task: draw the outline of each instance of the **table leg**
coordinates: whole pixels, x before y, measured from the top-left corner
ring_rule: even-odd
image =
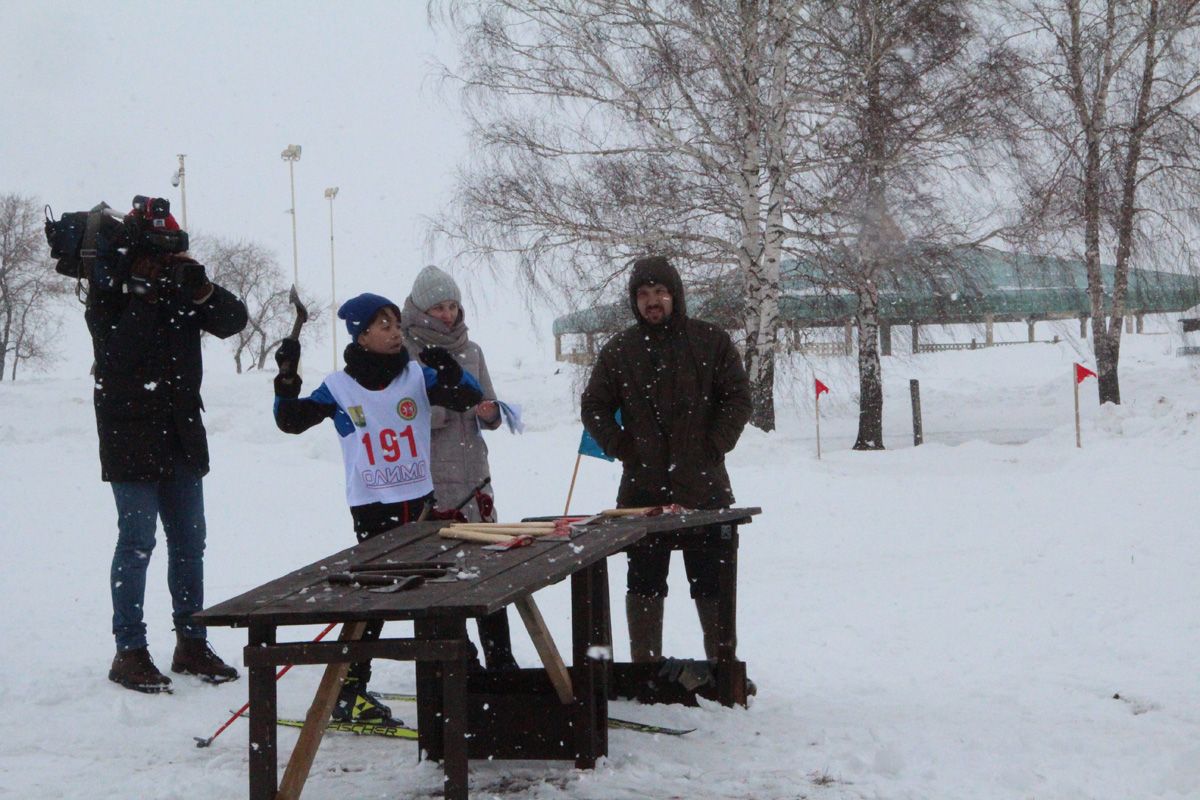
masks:
[[[736,656],[737,561],[738,539],[737,525],[732,524],[721,524],[718,528],[721,558],[719,573],[718,638],[717,656],[718,698],[722,705],[729,706],[736,704],[745,706],[747,702],[745,688],[745,672]]]
[[[274,667],[268,666],[248,667],[248,691],[250,704],[249,737],[249,797],[253,800],[274,800],[278,787],[277,744],[277,699]],[[249,627],[248,649],[272,645],[276,643],[276,629],[274,625],[254,624]]]
[[[437,661],[418,660],[415,665],[417,702],[417,721],[419,756],[434,761],[441,761],[443,757],[443,704],[442,665]],[[414,620],[414,638],[427,640],[439,638],[439,626],[435,620]],[[465,639],[465,625],[462,633]]]
[[[443,662],[443,683],[442,704],[444,711],[443,723],[444,773],[444,797],[448,800],[468,800],[468,713],[467,690],[467,659],[461,658]]]
[[[600,583],[608,584],[606,570],[602,561],[572,575],[572,651],[575,695],[574,712],[575,747],[575,764],[577,768],[593,769],[597,759],[607,752],[607,700],[604,676],[605,662],[593,658],[588,654],[593,646],[602,645],[605,636],[604,615],[601,604],[606,595],[600,590]]]

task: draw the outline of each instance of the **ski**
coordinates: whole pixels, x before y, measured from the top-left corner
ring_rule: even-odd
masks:
[[[692,732],[696,729],[688,729],[674,728],[618,718],[609,716],[608,721],[608,728],[628,730],[642,733],[681,736]],[[382,700],[397,702],[416,702],[416,696],[411,694],[379,692],[370,692]]]
[[[607,726],[611,729],[620,729],[649,734],[657,734],[673,736],[682,736],[692,732],[696,729],[687,729],[675,728],[623,719],[609,716]]]
[[[326,725],[326,731],[361,735],[380,736],[408,740],[415,740],[419,737],[417,730],[406,726],[389,725],[377,723],[329,721]],[[281,727],[303,728],[305,720],[284,718],[280,718],[276,721]]]

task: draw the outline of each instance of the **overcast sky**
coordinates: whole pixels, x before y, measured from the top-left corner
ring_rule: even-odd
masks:
[[[49,2],[45,0],[0,0],[0,192],[20,192],[50,203],[56,213],[85,209],[102,200],[123,211],[136,193],[169,197],[179,218],[179,192],[169,181],[185,152],[188,224],[191,233],[251,238],[273,249],[288,273],[293,268],[288,167],[279,154],[290,143],[302,145],[302,156],[295,168],[300,283],[309,290],[329,298],[329,205],[324,188],[339,186],[334,211],[338,298],[370,289],[402,302],[417,271],[435,255],[425,248],[421,215],[433,215],[449,201],[455,166],[469,155],[456,88],[438,83],[435,61],[454,63],[455,45],[449,32],[430,30],[423,0],[331,2]],[[460,282],[477,284],[467,305],[474,335],[495,337],[491,320],[511,332],[515,319],[528,316],[511,302],[496,303],[494,287],[456,272]]]

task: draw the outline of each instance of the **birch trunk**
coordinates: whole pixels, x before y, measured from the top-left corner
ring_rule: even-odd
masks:
[[[883,450],[882,417],[883,403],[880,360],[878,349],[878,290],[872,281],[858,292],[857,318],[860,407],[858,434],[853,450]]]

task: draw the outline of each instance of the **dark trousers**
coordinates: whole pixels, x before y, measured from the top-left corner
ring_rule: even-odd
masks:
[[[668,593],[668,584],[667,580],[672,550],[664,547],[643,546],[630,548],[628,552],[627,593],[648,597],[666,597]],[[719,553],[703,550],[693,550],[683,549],[683,555],[685,568],[690,586],[690,597],[695,598],[714,598],[719,596],[719,569],[721,562]]]

